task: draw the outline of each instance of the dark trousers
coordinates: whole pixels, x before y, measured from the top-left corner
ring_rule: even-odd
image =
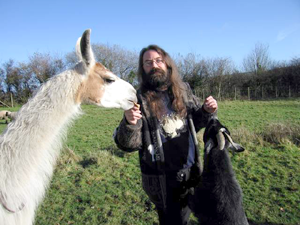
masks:
[[[189,191],[188,187],[186,185],[187,178],[185,173],[179,173],[178,178],[166,176],[166,208],[161,208],[157,206],[156,207],[159,218],[160,225],[187,225],[190,217],[191,211],[188,205]],[[184,171],[187,172],[189,171]]]
[[[166,209],[157,208],[158,218],[159,216],[159,224],[162,225],[187,225],[188,223],[191,211],[187,204],[181,204],[183,203],[174,201],[173,204],[168,204]]]
[[[146,192],[150,199],[155,205],[159,218],[160,225],[187,225],[191,211],[188,205],[188,201],[190,193],[190,186],[187,184],[190,179],[190,169],[184,169],[180,171],[173,173],[167,173],[164,175],[148,175],[142,174],[142,178],[143,188]]]

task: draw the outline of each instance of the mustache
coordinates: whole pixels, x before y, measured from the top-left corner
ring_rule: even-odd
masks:
[[[148,75],[161,74],[165,74],[165,71],[159,68],[152,68],[148,73]]]

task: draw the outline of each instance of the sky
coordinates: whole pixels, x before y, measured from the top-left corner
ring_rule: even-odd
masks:
[[[191,53],[207,58],[223,57],[230,58],[239,67],[242,63],[243,59],[253,51],[255,44],[259,43],[268,46],[270,59],[277,61],[289,61],[295,57],[300,57],[300,0],[159,0],[132,0],[122,0],[118,1],[112,0],[99,1],[55,0],[48,1],[34,0],[25,1],[21,0],[0,0],[0,65],[11,59],[17,62],[26,62],[35,53],[49,53],[55,55],[63,55],[74,50],[77,40],[88,27],[92,30],[91,37],[91,43],[98,44],[117,45],[124,49],[137,52],[150,44],[157,44],[168,52],[171,56],[180,55],[184,56]]]

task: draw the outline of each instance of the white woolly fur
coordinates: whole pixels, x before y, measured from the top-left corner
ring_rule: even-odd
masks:
[[[75,74],[75,70],[68,70],[61,74],[54,77],[42,86],[35,96],[28,101],[19,111],[17,120],[10,123],[5,131],[0,137],[0,147],[1,151],[0,158],[0,190],[7,207],[16,213],[7,213],[5,209],[0,206],[0,224],[14,224],[16,225],[29,224],[33,221],[34,212],[43,197],[52,175],[54,166],[61,149],[62,141],[66,136],[67,127],[81,112],[79,104],[75,104],[74,96],[83,79],[83,75]],[[24,205],[24,209],[18,209]]]
[[[39,204],[42,200],[49,185],[53,172],[56,160],[59,155],[63,140],[66,136],[67,128],[81,113],[80,104],[82,100],[87,100],[96,105],[104,107],[119,107],[125,110],[133,107],[133,101],[136,101],[136,93],[134,88],[128,83],[120,79],[109,71],[101,64],[95,64],[95,59],[90,44],[90,30],[86,30],[77,43],[77,52],[81,61],[72,70],[68,70],[53,77],[40,87],[36,93],[18,112],[16,119],[10,123],[0,137],[0,225],[32,225],[34,221],[35,212]],[[113,99],[108,97],[104,101],[102,97],[106,90],[116,93]],[[110,82],[105,83],[105,80],[110,80]],[[94,72],[96,67],[98,72]],[[92,81],[88,82],[90,78]]]

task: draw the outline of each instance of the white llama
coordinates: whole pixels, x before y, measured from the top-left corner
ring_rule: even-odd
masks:
[[[122,80],[108,70],[101,64],[95,62],[90,42],[90,30],[86,30],[78,40],[76,46],[76,51],[80,61],[74,68],[55,76],[45,83],[27,103],[20,108],[16,120],[12,121],[0,137],[0,225],[29,225],[33,224],[36,210],[43,198],[50,181],[56,161],[62,146],[62,141],[65,136],[68,125],[81,114],[80,103],[87,102],[102,107],[122,108],[126,110],[133,107],[133,102],[136,102],[136,91],[130,84]]]

